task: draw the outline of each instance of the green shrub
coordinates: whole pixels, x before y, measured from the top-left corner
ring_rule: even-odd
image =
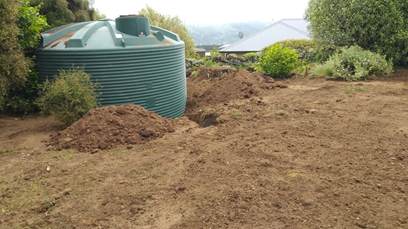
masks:
[[[192,71],[190,78],[194,79],[195,78],[198,76],[199,72],[200,71],[193,70],[195,71]]]
[[[299,53],[286,47],[282,47],[278,44],[276,44],[269,49],[268,49],[260,59],[260,66],[265,73],[270,76],[275,77],[284,77],[288,75],[293,69],[295,69],[299,62]]]
[[[32,64],[28,73],[27,78],[23,87],[11,89],[6,100],[6,107],[17,113],[22,113],[25,115],[30,111],[34,111],[37,109],[36,105],[36,101],[38,97],[38,88],[39,84],[38,79],[38,73],[35,69],[33,64]]]
[[[340,52],[341,48],[342,47],[336,46],[334,45],[329,43],[315,42],[316,43],[315,48],[314,48],[309,52],[307,57],[305,58],[307,62],[311,63],[313,62],[322,63],[326,61],[334,54]]]
[[[251,53],[246,53],[242,56],[244,57],[255,56],[257,56],[257,53],[255,52],[249,52]]]
[[[280,41],[276,42],[271,45],[265,47],[260,51],[264,53],[269,49],[276,44],[277,44],[283,47],[287,47],[290,49],[300,52],[300,58],[307,62],[311,63],[316,62],[322,63],[327,60],[328,60],[330,56],[340,49],[340,47],[334,45],[327,42],[321,42],[309,39],[287,39]]]
[[[399,65],[408,65],[408,25],[407,21],[408,9],[408,0],[394,0],[390,1],[378,0],[339,0],[335,1],[331,0],[310,0],[305,15],[305,19],[310,22],[308,27],[311,37],[316,40],[329,42],[336,45],[341,46],[358,45],[363,48],[386,56],[387,60],[393,60],[394,64]]]
[[[90,79],[90,75],[85,72],[83,68],[76,67],[66,71],[64,70],[60,70],[60,74],[55,76],[53,80],[46,80],[42,86],[40,86],[39,97],[37,103],[42,113],[56,115],[57,119],[59,120],[67,126],[79,119],[91,109],[96,108],[99,104],[98,98],[99,94],[95,91],[101,86],[97,83],[92,83]]]
[[[218,64],[213,62],[211,58],[210,60],[205,61],[204,65],[208,67],[214,67],[218,66]]]
[[[341,53],[333,55],[328,61],[326,61],[322,67],[326,69],[328,77],[335,78],[340,78],[348,81],[352,81],[363,80],[370,76],[376,76],[381,77],[390,74],[392,71],[392,63],[387,61],[384,56],[378,55],[380,54],[373,53],[358,46],[350,46],[349,48],[345,47],[341,49]]]

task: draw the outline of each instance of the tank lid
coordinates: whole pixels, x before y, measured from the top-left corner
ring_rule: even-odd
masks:
[[[120,15],[120,17],[146,17],[143,15],[130,14],[128,15]]]
[[[115,19],[116,25],[116,29],[124,33],[129,34],[135,36],[143,36],[141,37],[149,36],[151,32],[150,29],[149,19],[148,18],[143,16],[144,15],[121,15],[121,16]]]
[[[102,18],[104,19],[100,19],[97,21],[115,21],[113,19],[107,18]]]
[[[123,17],[116,18],[115,21],[106,18],[98,21],[88,22],[84,22],[66,25],[49,30],[41,33],[42,38],[40,50],[67,50],[71,49],[96,50],[107,49],[130,48],[140,48],[156,46],[162,46],[173,45],[183,43],[180,39],[178,35],[166,30],[153,26],[149,26],[149,19],[140,15],[122,15]]]

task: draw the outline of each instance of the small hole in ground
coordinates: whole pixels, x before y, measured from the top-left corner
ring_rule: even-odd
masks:
[[[199,113],[191,115],[187,115],[190,120],[195,122],[199,124],[199,126],[205,128],[213,125],[217,125],[218,123],[217,119],[219,115],[217,113],[213,112],[204,112],[206,111]]]

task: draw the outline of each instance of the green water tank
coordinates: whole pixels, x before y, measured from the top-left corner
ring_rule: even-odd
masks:
[[[42,33],[42,43],[40,48],[35,51],[37,68],[41,82],[58,74],[60,69],[68,69],[74,66],[84,67],[86,72],[91,75],[91,81],[100,83],[102,87],[101,106],[129,104],[136,104],[167,118],[174,118],[181,117],[184,113],[187,93],[185,71],[185,45],[178,35],[166,30],[150,25],[148,18],[142,16],[128,15],[116,18],[115,21],[107,19],[96,21],[71,24],[52,29]]]

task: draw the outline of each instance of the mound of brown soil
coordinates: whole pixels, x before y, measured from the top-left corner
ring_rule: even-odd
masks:
[[[256,73],[251,73],[244,69],[236,70],[224,67],[202,67],[197,69],[198,73],[197,75],[192,74],[187,78],[188,94],[187,109],[191,109],[193,107],[204,107],[215,104],[224,103],[233,100],[249,98],[253,96],[259,96],[262,91],[268,90],[274,88],[273,79],[269,77],[268,78]]]
[[[48,144],[57,150],[73,148],[82,151],[91,152],[95,153],[100,149],[108,149],[120,145],[140,144],[163,136],[166,132],[174,132],[172,119],[164,118],[151,111],[148,111],[140,106],[132,104],[127,105],[102,107],[91,110],[82,118],[64,130],[59,132],[56,136],[52,136]]]

